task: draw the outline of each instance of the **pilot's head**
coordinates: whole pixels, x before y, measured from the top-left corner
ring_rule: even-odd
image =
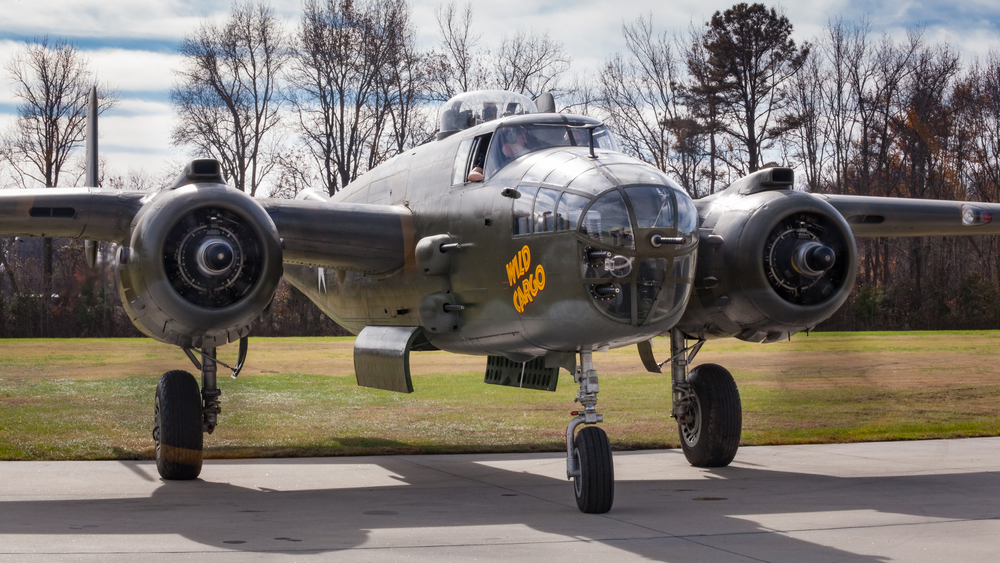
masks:
[[[503,143],[502,150],[505,156],[509,158],[516,158],[528,152],[527,147],[526,133],[523,127],[510,127],[504,129],[502,141]]]

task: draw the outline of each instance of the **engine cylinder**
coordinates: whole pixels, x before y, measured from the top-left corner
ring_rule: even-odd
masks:
[[[142,332],[159,341],[194,348],[219,346],[245,336],[272,299],[282,272],[280,241],[274,223],[261,206],[246,194],[219,184],[197,184],[159,193],[133,219],[128,246],[119,254],[118,283],[123,304],[133,322]]]

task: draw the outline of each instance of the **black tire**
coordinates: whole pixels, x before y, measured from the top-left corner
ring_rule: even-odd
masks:
[[[192,374],[181,370],[173,370],[162,375],[156,387],[154,410],[154,426],[153,435],[156,448],[156,457],[158,473],[163,478],[169,480],[191,480],[197,478],[200,473],[203,458],[202,401],[198,382]]]
[[[683,451],[690,464],[696,467],[723,467],[729,465],[736,455],[741,437],[742,417],[741,401],[736,383],[728,370],[716,364],[703,364],[691,370],[687,378],[694,395],[683,420],[678,422],[679,435]]]
[[[579,476],[574,478],[574,485],[576,500],[579,508],[583,513],[600,514],[608,512],[612,506],[614,498],[614,473],[611,449],[606,433],[600,428],[593,426],[587,426],[578,433],[574,441],[578,467],[581,472]]]

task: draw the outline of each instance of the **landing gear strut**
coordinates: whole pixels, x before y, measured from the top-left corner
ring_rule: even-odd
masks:
[[[599,514],[608,512],[612,507],[614,496],[614,473],[612,455],[609,441],[605,432],[596,426],[589,426],[603,421],[603,415],[596,413],[597,394],[599,390],[597,373],[593,368],[592,351],[581,351],[580,356],[580,365],[577,369],[574,378],[580,387],[575,401],[580,403],[584,407],[583,411],[573,411],[574,419],[569,423],[566,434],[567,452],[567,478],[574,480],[574,489],[578,508],[585,513]],[[587,426],[574,436],[575,429],[582,424]]]
[[[692,465],[698,467],[726,467],[734,458],[738,449],[741,434],[742,416],[740,396],[735,382],[729,371],[717,364],[703,364],[687,372],[687,367],[700,349],[702,341],[690,348],[686,348],[683,333],[675,328],[671,332],[671,368],[673,399],[672,416],[677,420],[680,439],[685,456]]]
[[[191,480],[197,478],[201,470],[203,458],[203,433],[211,434],[216,427],[221,409],[220,401],[221,391],[217,385],[217,369],[216,348],[205,348],[200,351],[201,362],[189,348],[184,350],[201,374],[202,382],[200,391],[197,380],[191,373],[181,370],[169,371],[162,375],[156,387],[154,410],[154,425],[153,434],[158,472],[162,478],[169,480]],[[232,373],[233,378],[237,377],[245,361],[247,350],[247,340],[245,336],[240,342],[239,359]]]

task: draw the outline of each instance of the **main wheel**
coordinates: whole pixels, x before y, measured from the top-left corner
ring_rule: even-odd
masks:
[[[726,467],[735,457],[741,437],[742,415],[740,396],[735,382],[729,371],[717,364],[703,364],[691,370],[687,379],[692,391],[683,416],[678,422],[679,435],[683,451],[689,463],[697,467]]]
[[[583,513],[599,514],[608,512],[612,506],[614,498],[614,473],[611,449],[606,433],[600,428],[593,426],[587,426],[578,433],[574,441],[577,465],[581,474],[574,478],[575,497],[579,508]]]
[[[154,425],[153,436],[155,444],[157,467],[160,477],[170,480],[189,480],[197,478],[201,470],[203,457],[202,408],[201,394],[197,380],[188,371],[174,370],[162,375],[156,387],[154,413]]]

